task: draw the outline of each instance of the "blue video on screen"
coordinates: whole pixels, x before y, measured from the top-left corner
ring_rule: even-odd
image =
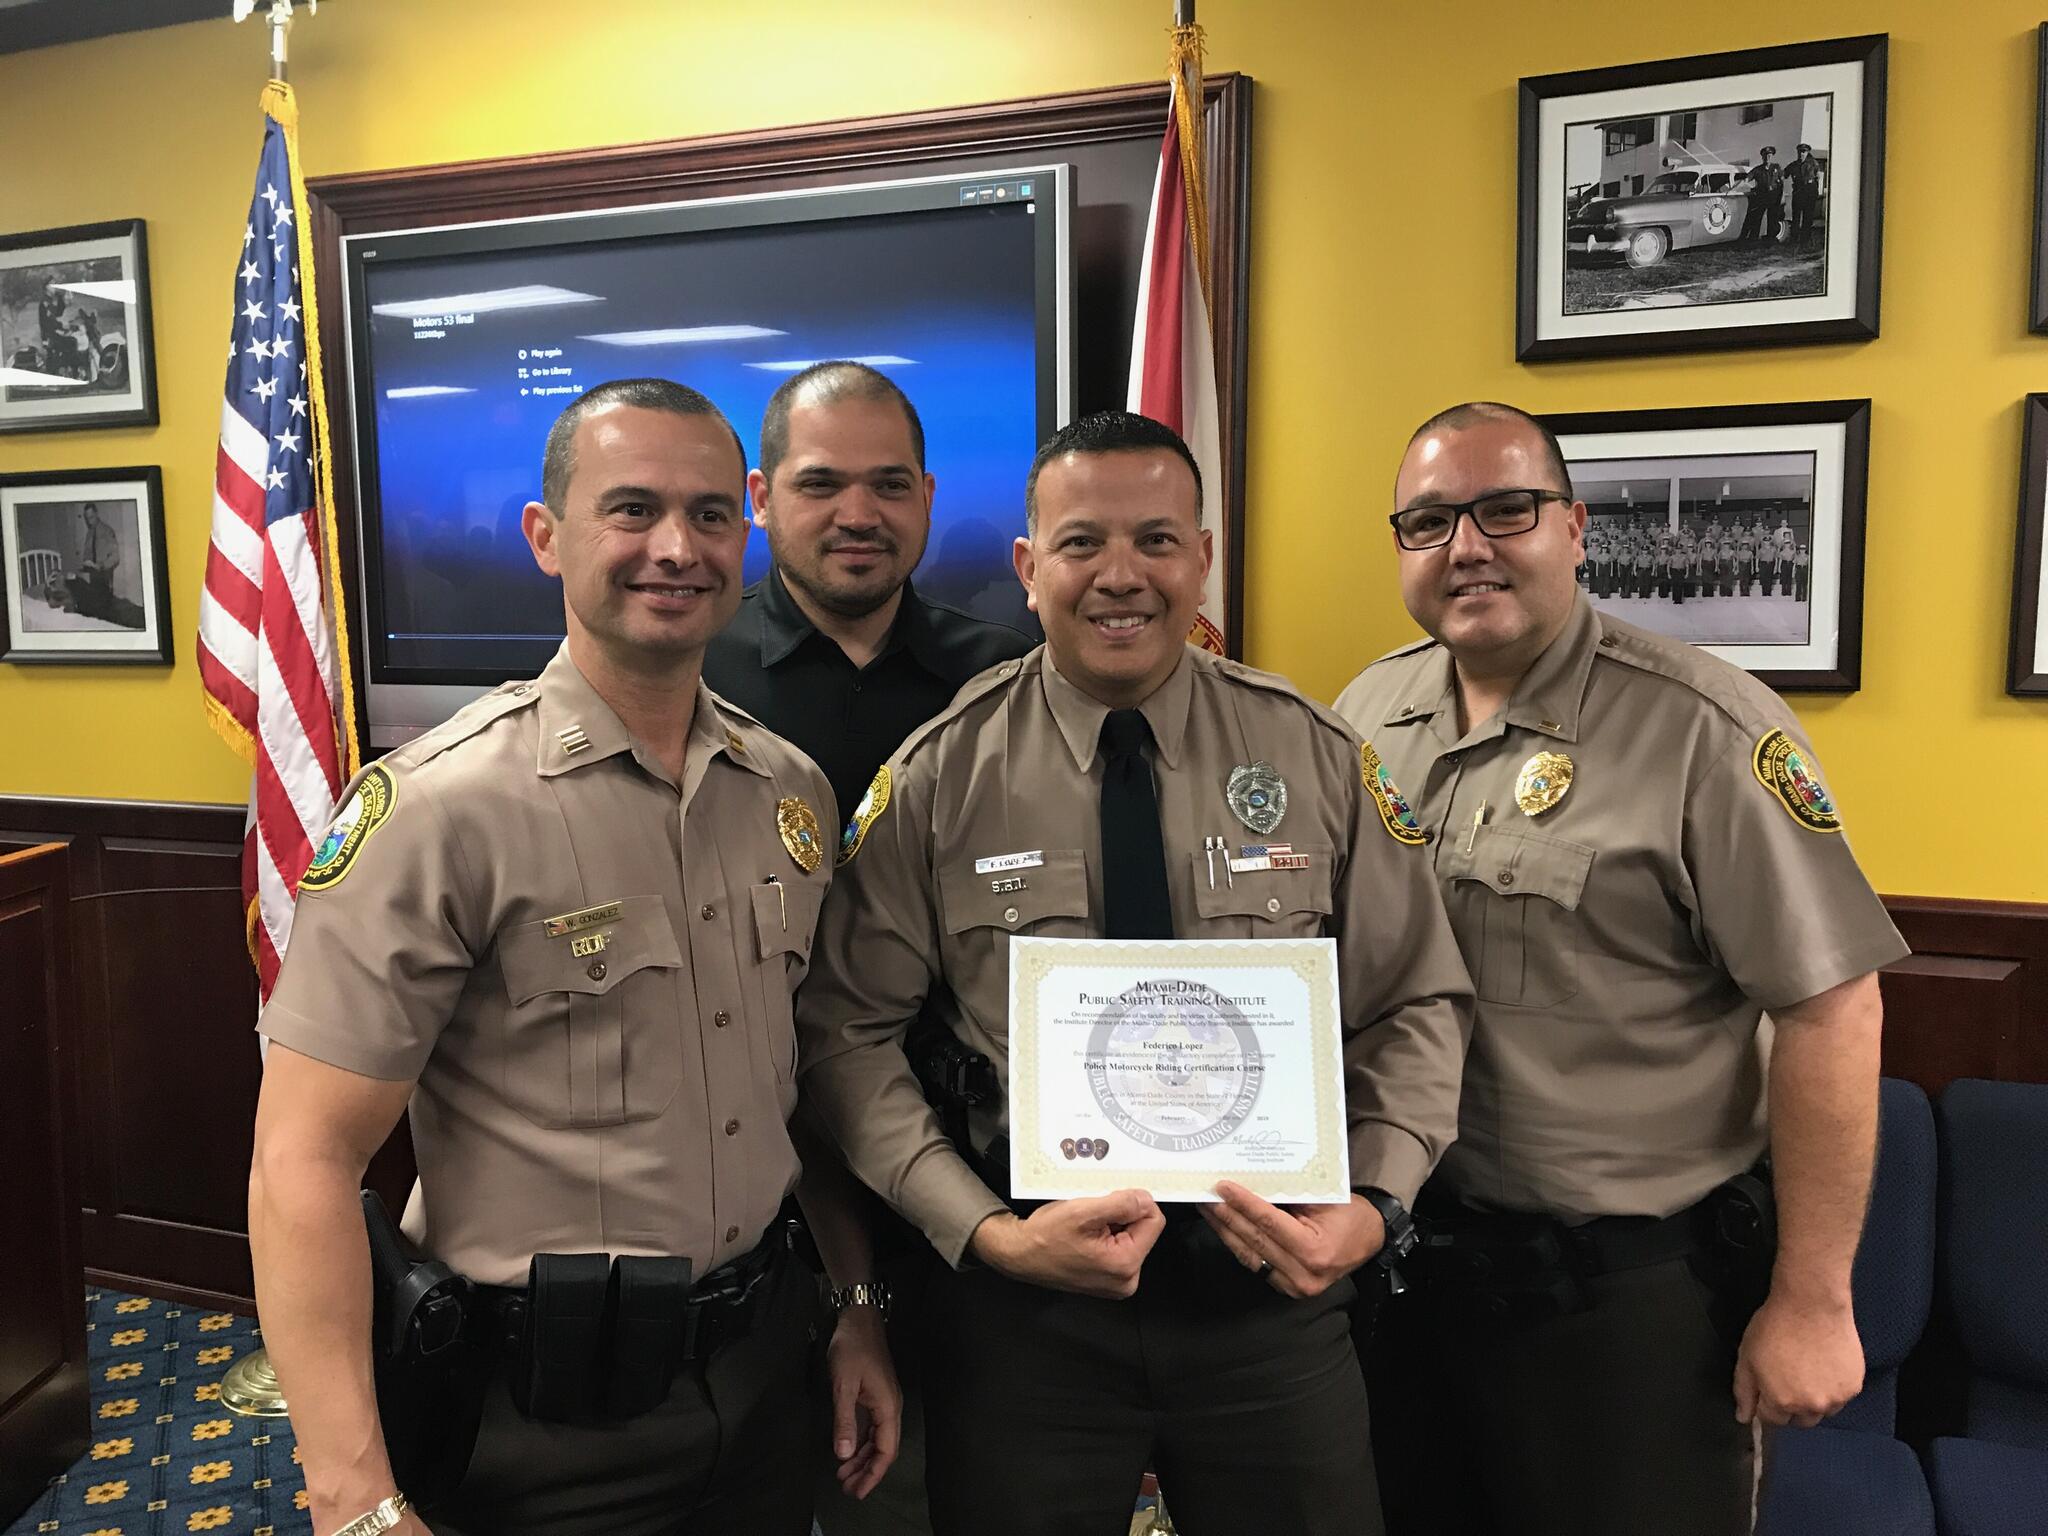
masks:
[[[611,237],[543,240],[527,225],[519,247],[409,252],[407,239],[432,247],[434,233],[389,239],[361,262],[352,294],[365,585],[373,679],[478,682],[534,673],[551,657],[564,631],[560,585],[537,570],[519,526],[524,504],[539,497],[544,439],[556,415],[581,392],[612,378],[659,375],[703,391],[728,414],[755,464],[761,413],[775,386],[811,361],[856,357],[892,376],[919,409],[936,489],[930,543],[914,581],[926,596],[1037,633],[1011,566],[1011,540],[1023,531],[1023,480],[1038,442],[1057,423],[1049,250],[1027,178],[994,203],[946,190],[947,205]],[[759,580],[770,562],[766,533],[756,528],[748,540],[745,579]],[[490,244],[465,230],[455,244]]]

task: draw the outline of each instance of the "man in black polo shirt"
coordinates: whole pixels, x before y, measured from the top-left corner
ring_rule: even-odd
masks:
[[[861,363],[827,361],[795,374],[777,389],[766,407],[760,436],[760,466],[748,477],[754,517],[767,536],[774,563],[767,577],[746,590],[738,617],[708,647],[704,676],[711,687],[808,753],[828,775],[843,827],[878,767],[912,730],[943,709],[963,682],[1000,661],[1023,655],[1035,642],[1020,632],[920,598],[908,581],[926,549],[935,480],[925,469],[923,430],[915,409],[893,381]]]
[[[768,538],[773,561],[768,576],[745,591],[738,616],[707,648],[703,674],[708,685],[806,752],[825,772],[837,801],[838,826],[845,826],[879,767],[911,731],[942,710],[964,682],[992,665],[1027,653],[1036,641],[1017,631],[920,598],[908,580],[926,550],[935,480],[925,469],[923,428],[914,407],[893,381],[862,363],[824,362],[794,375],[777,389],[764,410],[758,468],[748,477],[753,516]],[[921,1395],[909,1344],[931,1250],[876,1202],[869,1203],[879,1261],[906,1331],[892,1331],[905,1398],[900,1450],[892,1474],[861,1503],[846,1497],[828,1476],[822,1479],[818,1516],[827,1536],[906,1536],[931,1530],[924,1492]],[[817,1149],[804,1146],[807,1172],[818,1163]]]

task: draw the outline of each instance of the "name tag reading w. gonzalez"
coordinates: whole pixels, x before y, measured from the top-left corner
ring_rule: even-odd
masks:
[[[1327,938],[1270,940],[1070,940],[1019,937],[1010,939],[1009,1126],[1013,1197],[1034,1199],[1070,1198],[1138,1187],[1161,1201],[1212,1201],[1214,1184],[1227,1177],[1278,1204],[1344,1203],[1350,1195],[1335,941]]]

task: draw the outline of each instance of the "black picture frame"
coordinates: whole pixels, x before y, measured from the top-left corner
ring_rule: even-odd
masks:
[[[10,371],[0,381],[0,433],[41,432],[159,424],[145,220],[132,219],[0,235],[0,366]],[[92,284],[103,291],[109,281],[133,283],[133,301],[82,288],[66,288],[56,279],[68,275],[82,283],[87,265],[118,261],[118,277]],[[39,283],[54,296],[59,311],[46,318],[25,291]],[[49,387],[16,380],[17,371],[76,383]]]
[[[1868,340],[1879,335],[1888,38],[1876,34],[1527,77],[1520,80],[1519,113],[1516,357],[1522,362]],[[1809,296],[1616,305],[1592,312],[1618,316],[1615,330],[1602,330],[1546,300],[1546,261],[1554,258],[1558,294],[1566,291],[1569,216],[1560,215],[1556,249],[1545,251],[1545,209],[1563,210],[1572,185],[1562,137],[1557,142],[1558,186],[1542,185],[1546,104],[1602,94],[1642,88],[1707,83],[1731,77],[1815,69],[1844,65],[1860,71],[1855,251],[1842,265],[1853,266],[1853,299],[1825,317],[1771,320],[1767,309],[1774,303],[1804,302]],[[1742,227],[1729,221],[1748,206],[1733,175],[1744,168],[1722,161],[1728,193],[1688,195],[1680,201],[1702,247],[1739,241]],[[1732,318],[1724,324],[1647,328],[1647,311],[1678,317],[1706,306]],[[1762,96],[1753,103],[1716,103],[1681,111],[1678,93],[1671,112],[1641,115],[1643,122],[1769,104]],[[1602,196],[1603,181],[1595,181],[1585,204],[1641,201],[1639,192]],[[1663,260],[1697,256],[1665,231]],[[1825,216],[1821,238],[1823,272],[1834,271]],[[1616,231],[1629,227],[1628,214],[1655,212],[1643,207],[1617,211]],[[1705,182],[1714,162],[1690,155]],[[1733,319],[1737,303],[1755,319]],[[1844,131],[1830,113],[1831,136]]]
[[[173,665],[174,659],[161,471],[157,465],[103,469],[59,470],[0,474],[0,626],[0,662],[19,665]],[[30,548],[24,538],[25,512],[71,507],[87,501],[134,507],[101,521],[117,552],[118,562],[93,576],[91,563],[39,540]],[[106,575],[132,556],[134,573],[130,581]],[[139,623],[126,622],[129,606],[140,612]],[[52,601],[53,584],[64,589],[64,597]]]
[[[2048,539],[2044,539],[2044,508],[2048,508],[2048,393],[2030,393],[2023,402],[2023,444],[2016,540],[2007,693],[2017,697],[2048,697],[2048,644],[2039,643],[2044,589],[2044,554],[2048,554]]]
[[[2029,330],[2035,334],[2048,334],[2048,259],[2044,259],[2044,246],[2048,246],[2048,22],[2043,22],[2037,30],[2037,82],[2036,149],[2033,242],[2030,275]]]
[[[1701,407],[1546,414],[1540,418],[1560,440],[1597,435],[1741,432],[1745,429],[1842,426],[1839,502],[1834,510],[1836,582],[1834,586],[1835,640],[1832,656],[1819,665],[1746,666],[1753,676],[1779,692],[1853,692],[1860,688],[1865,534],[1871,404],[1868,398]],[[1742,453],[1740,441],[1719,441],[1713,445],[1717,454]],[[1812,508],[1817,528],[1822,508]],[[1676,459],[1685,455],[1657,454]]]

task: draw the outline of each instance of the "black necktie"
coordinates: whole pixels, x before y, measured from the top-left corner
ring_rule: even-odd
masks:
[[[1164,849],[1154,784],[1146,749],[1153,739],[1149,726],[1140,710],[1112,710],[1103,723],[1099,746],[1105,760],[1100,805],[1106,938],[1170,939],[1174,937]]]

